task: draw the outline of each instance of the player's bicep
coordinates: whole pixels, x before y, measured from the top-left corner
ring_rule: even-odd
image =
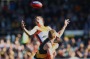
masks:
[[[52,53],[51,54],[52,51],[48,48],[47,51],[47,53],[50,57]]]
[[[47,52],[49,54],[51,54],[51,50],[52,52],[51,48],[51,44],[46,44]]]
[[[37,31],[38,27],[36,26],[31,30],[30,29],[29,34],[32,35]]]

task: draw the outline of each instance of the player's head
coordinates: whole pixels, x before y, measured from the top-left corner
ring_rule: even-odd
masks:
[[[56,37],[56,31],[54,30],[50,30],[49,33],[49,38],[51,39],[55,39]]]
[[[38,25],[44,25],[44,21],[42,16],[36,16],[35,19],[35,23]]]

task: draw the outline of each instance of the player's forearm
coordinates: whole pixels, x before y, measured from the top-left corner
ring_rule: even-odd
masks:
[[[59,37],[61,37],[64,32],[66,28],[65,24],[62,29],[57,33],[59,33]]]
[[[70,22],[69,19],[66,19],[64,23],[64,25],[62,29],[60,30],[58,34],[59,34],[59,37],[61,37],[65,30],[65,29],[69,23]]]
[[[51,49],[48,49],[47,54],[48,52],[49,58],[49,59],[53,59],[53,54]]]
[[[30,36],[29,31],[25,28],[23,28],[24,32],[28,35]]]
[[[52,56],[50,56],[50,59],[54,59],[54,57]]]
[[[48,59],[54,59],[53,54],[50,54],[50,58]]]

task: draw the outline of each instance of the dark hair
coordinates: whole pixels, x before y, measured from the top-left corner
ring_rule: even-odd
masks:
[[[52,39],[55,37],[55,30],[50,30],[49,33],[49,38]]]

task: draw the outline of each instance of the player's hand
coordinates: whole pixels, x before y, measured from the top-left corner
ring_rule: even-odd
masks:
[[[64,23],[64,24],[66,27],[69,23],[70,22],[69,19],[66,19]]]
[[[22,28],[25,28],[25,23],[22,19],[21,24]]]

